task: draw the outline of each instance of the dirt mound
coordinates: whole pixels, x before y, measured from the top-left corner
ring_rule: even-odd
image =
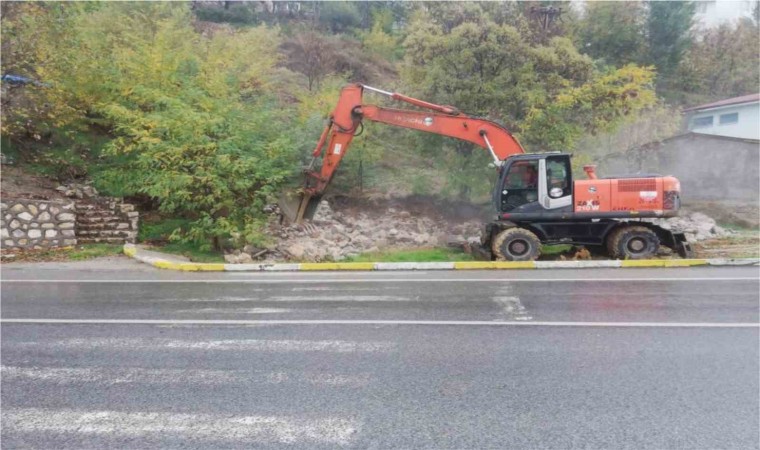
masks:
[[[43,176],[35,175],[25,171],[18,167],[14,167],[9,165],[2,165],[2,173],[0,187],[0,195],[4,198],[17,198],[41,200],[66,200],[67,198],[60,192],[54,189],[60,184]]]

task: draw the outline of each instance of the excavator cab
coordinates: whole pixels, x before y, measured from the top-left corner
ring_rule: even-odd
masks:
[[[542,154],[528,154],[513,156],[507,159],[501,167],[499,180],[493,193],[493,199],[495,207],[498,213],[535,213],[547,210],[560,211],[570,211],[572,207],[572,193],[573,184],[570,160],[571,155],[558,153],[546,153]]]

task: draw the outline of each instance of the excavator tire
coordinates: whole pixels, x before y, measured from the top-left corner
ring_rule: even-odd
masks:
[[[646,259],[655,255],[660,245],[660,241],[655,232],[648,228],[643,226],[623,226],[610,233],[607,244],[611,256],[620,259]]]
[[[505,261],[529,261],[537,259],[541,251],[541,244],[539,238],[532,232],[523,228],[516,227],[506,229],[498,233],[494,239],[492,245],[493,252],[497,260]]]

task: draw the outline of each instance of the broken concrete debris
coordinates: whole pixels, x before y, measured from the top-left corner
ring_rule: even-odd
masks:
[[[276,242],[266,249],[261,249],[248,246],[225,255],[225,261],[229,263],[243,263],[252,262],[255,254],[258,261],[270,262],[286,260],[307,261],[338,261],[364,253],[377,252],[381,250],[445,246],[450,240],[457,240],[462,242],[479,240],[479,236],[481,224],[479,220],[466,220],[455,223],[435,217],[416,215],[411,211],[388,208],[384,214],[371,217],[366,213],[351,214],[334,210],[328,201],[322,200],[312,221],[307,223],[296,225],[288,224],[280,225],[274,214],[269,224],[268,234],[276,238]]]

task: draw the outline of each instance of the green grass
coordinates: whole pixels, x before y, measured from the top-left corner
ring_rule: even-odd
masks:
[[[190,221],[186,219],[176,218],[174,219],[161,219],[157,221],[150,221],[146,220],[141,222],[138,234],[138,241],[142,242],[161,241],[167,241],[172,232],[179,228],[181,229],[185,229]]]
[[[185,243],[172,242],[154,249],[157,251],[184,256],[194,262],[209,263],[224,263],[224,256],[219,252],[203,250],[191,244]]]
[[[71,250],[68,254],[69,259],[76,261],[100,257],[121,255],[123,251],[123,245],[105,244],[83,244],[85,245],[78,246]]]
[[[153,245],[157,251],[184,256],[194,262],[211,263],[224,262],[223,254],[212,250],[203,250],[197,245],[190,243],[173,242],[169,241],[170,235],[177,229],[187,229],[190,220],[179,218],[172,218],[150,217],[140,223],[140,228],[138,234],[138,241],[144,243]]]
[[[561,244],[559,245],[543,245],[541,248],[541,256],[555,256],[568,251],[572,248],[572,245]]]
[[[352,258],[347,258],[345,262],[437,262],[460,261],[470,261],[474,260],[473,256],[461,250],[442,248],[429,248],[425,249],[418,249],[396,250],[385,251],[369,253],[364,253]]]

